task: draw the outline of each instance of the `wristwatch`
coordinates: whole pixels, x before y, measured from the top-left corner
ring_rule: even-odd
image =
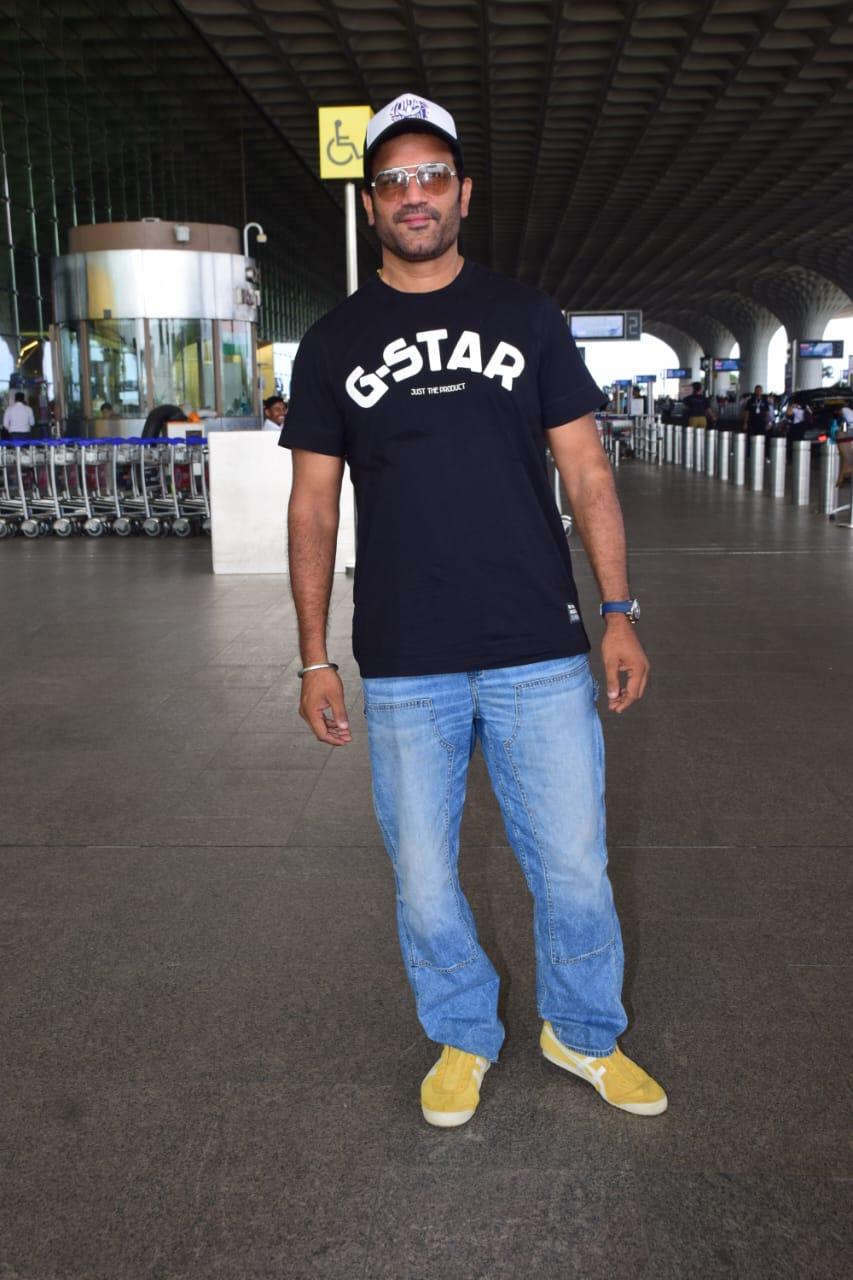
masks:
[[[600,603],[600,613],[602,617],[610,613],[620,613],[625,615],[632,624],[636,625],[641,615],[639,600],[635,598],[629,600],[607,601]]]

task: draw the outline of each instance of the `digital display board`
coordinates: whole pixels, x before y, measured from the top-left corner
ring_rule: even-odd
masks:
[[[588,340],[623,340],[625,336],[625,312],[615,313],[570,313],[569,318],[570,332],[575,339]]]
[[[843,359],[844,349],[843,340],[824,340],[802,340],[798,342],[798,359]]]
[[[692,375],[692,370],[684,368],[678,368],[674,369],[666,369],[666,379],[689,379]]]
[[[656,375],[637,375],[634,380],[636,385],[654,383],[656,380]]]
[[[714,372],[739,372],[739,359],[735,358],[714,358]]]

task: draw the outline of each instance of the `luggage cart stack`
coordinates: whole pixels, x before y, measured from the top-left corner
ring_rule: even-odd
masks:
[[[182,538],[210,530],[207,440],[200,437],[187,439],[84,439],[68,438],[32,441],[0,441],[0,539],[19,534],[32,539],[52,532],[63,539],[79,532],[95,539],[110,531],[122,537],[141,532],[153,537],[173,534]]]

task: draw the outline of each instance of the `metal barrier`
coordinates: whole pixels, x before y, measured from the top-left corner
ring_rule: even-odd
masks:
[[[740,432],[735,434],[734,441],[734,461],[732,479],[733,484],[737,487],[744,487],[746,483],[746,460],[747,438],[745,434]]]
[[[792,501],[795,506],[808,506],[810,502],[811,474],[811,441],[804,440],[793,442],[793,468]]]
[[[684,469],[691,470],[694,468],[695,450],[695,437],[696,429],[692,427],[688,426],[684,428],[684,442],[683,463]]]
[[[773,437],[770,442],[770,493],[775,498],[783,498],[785,494],[787,455],[787,442],[784,437]]]
[[[655,418],[634,419],[632,435],[634,456],[655,465],[670,463],[743,488],[747,482],[747,452],[749,448],[749,487],[754,492],[763,492],[766,485],[765,475],[769,470],[769,491],[774,498],[785,498],[787,486],[787,437],[769,437],[769,469],[768,464],[768,438],[762,435],[749,437],[745,432],[658,423]],[[838,452],[834,442],[826,442],[821,452],[821,467],[819,509],[832,520],[841,513],[849,512],[849,522],[839,522],[839,527],[853,529],[853,500],[841,504],[837,483],[840,467]],[[810,506],[812,442],[804,440],[792,443],[792,481],[790,497],[793,507]],[[614,468],[620,465],[620,439],[614,434],[608,448]],[[4,510],[4,494],[0,490],[0,520]]]
[[[721,482],[728,482],[730,478],[731,438],[731,432],[728,430],[721,430],[717,432],[719,438],[718,443],[718,474]]]
[[[766,449],[764,436],[751,436],[750,447],[750,488],[756,493],[764,490]]]
[[[828,440],[823,446],[821,454],[820,493],[819,509],[821,513],[829,515],[834,513],[837,496],[837,482],[840,469],[840,460],[837,448]]]

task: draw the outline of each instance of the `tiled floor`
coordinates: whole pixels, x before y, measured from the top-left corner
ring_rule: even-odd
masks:
[[[849,933],[851,805],[853,538],[816,515],[697,476],[628,464],[619,473],[654,677],[646,703],[607,727],[612,874],[625,930],[631,1027],[623,1045],[666,1083],[672,1103],[665,1117],[643,1121],[615,1112],[538,1057],[528,902],[479,759],[473,761],[462,871],[487,948],[504,977],[508,1042],[474,1122],[458,1132],[431,1131],[419,1117],[418,1083],[435,1056],[415,1022],[394,935],[392,884],[371,811],[364,735],[357,712],[353,747],[333,752],[312,741],[296,714],[296,626],[285,579],[212,577],[206,541],[13,542],[0,546],[3,609],[0,714],[2,769],[2,1178],[6,1208],[0,1242],[1,1280],[458,1280],[832,1278],[849,1274]],[[348,650],[349,583],[336,581],[332,635],[353,704],[358,683]],[[577,567],[594,632],[595,592],[580,552]]]

